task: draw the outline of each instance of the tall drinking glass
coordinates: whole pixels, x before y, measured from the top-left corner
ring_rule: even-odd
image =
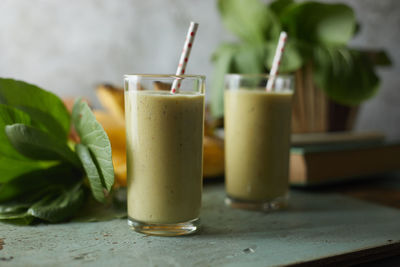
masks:
[[[196,75],[125,75],[125,108],[127,143],[127,160],[128,224],[136,231],[148,234],[168,236],[184,235],[195,232],[199,226],[199,213],[201,205],[202,181],[204,106],[205,77]],[[180,91],[173,94],[169,91],[172,84],[178,78],[180,82]]]
[[[286,205],[288,197],[289,157],[291,125],[291,106],[294,87],[294,81],[292,76],[277,76],[271,91],[266,91],[266,85],[270,76],[262,74],[248,75],[231,74],[226,76],[224,101],[225,111],[225,155],[227,204],[233,207],[250,209],[263,210],[277,209]]]

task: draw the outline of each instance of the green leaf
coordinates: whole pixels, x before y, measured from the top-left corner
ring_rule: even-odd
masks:
[[[24,194],[18,199],[10,201],[0,204],[0,220],[10,223],[17,224],[29,224],[33,221],[34,217],[29,210],[32,207],[36,207],[46,199],[52,198],[57,199],[62,193],[66,191],[65,188],[71,187],[71,183],[69,180],[67,183],[63,183],[59,184],[55,183],[50,184],[39,189],[34,190]],[[60,204],[61,208],[56,210],[60,213],[60,209],[64,207]],[[81,184],[81,182],[78,183]]]
[[[295,3],[294,0],[274,0],[276,1],[272,1],[269,6],[271,11],[278,17],[280,17],[283,12],[293,4]]]
[[[107,191],[110,191],[114,183],[114,172],[111,154],[111,146],[108,137],[100,123],[96,121],[96,119],[86,102],[81,101],[81,99],[77,99],[74,104],[72,115],[73,124],[80,137],[81,143],[88,147],[101,178]]]
[[[54,94],[44,90],[32,84],[17,80],[0,78],[0,103],[10,105],[26,112],[30,115],[32,120],[36,122],[36,125],[41,125],[41,128],[61,139],[66,140],[68,136],[70,125],[70,116],[62,101]]]
[[[378,78],[367,57],[363,54],[357,51],[351,50],[345,47],[336,47],[322,48],[315,49],[314,62],[315,60],[314,73],[314,80],[318,87],[325,91],[330,98],[339,103],[346,105],[356,105],[371,97],[376,93],[380,83]]]
[[[263,45],[253,45],[245,43],[239,45],[236,50],[234,54],[234,66],[235,70],[239,73],[251,74],[260,73],[264,73],[265,71],[264,61],[265,55],[265,50]]]
[[[27,158],[22,155],[13,147],[9,141],[5,131],[5,127],[12,124],[19,123],[30,124],[30,119],[29,115],[21,111],[10,106],[7,106],[3,104],[0,104],[0,183],[6,182],[24,173],[29,172],[36,169],[42,168],[42,162],[33,161]]]
[[[36,170],[43,169],[49,167],[55,163],[53,162],[48,162],[28,160],[23,160],[15,159],[0,155],[0,184],[7,182],[23,174]]]
[[[344,4],[327,4],[315,2],[304,2],[291,5],[281,16],[283,27],[288,29],[288,34],[290,38],[294,38],[311,43],[327,45],[346,45],[353,36],[356,28],[356,22],[353,10],[348,6]]]
[[[234,61],[233,61],[235,53],[237,50],[237,45],[231,44],[222,44],[213,55],[212,59],[213,59],[215,65],[213,74],[212,78],[211,89],[211,97],[210,104],[212,116],[216,118],[222,117],[224,112],[224,84],[225,74],[233,72]]]
[[[78,181],[82,179],[81,173],[78,172],[66,164],[58,164],[60,165],[53,166],[46,169],[37,170],[27,173],[21,175],[1,185],[0,186],[0,203],[2,203],[18,199],[20,197],[28,198],[39,193],[44,194],[49,186],[56,187],[60,186],[69,185]]]
[[[0,104],[0,154],[14,159],[21,159],[28,160],[14,149],[14,148],[10,143],[6,135],[5,130],[5,126],[17,123],[21,123],[29,125],[31,123],[29,115],[21,111],[10,106],[7,106],[3,104]]]
[[[9,202],[11,203],[6,203],[0,204],[0,215],[13,214],[22,212],[26,212],[28,208],[32,205],[32,203],[26,202]]]
[[[76,147],[76,152],[78,156],[80,159],[89,181],[91,190],[94,198],[98,201],[100,202],[104,202],[105,201],[105,197],[103,184],[105,184],[105,181],[104,181],[99,173],[95,163],[89,150],[85,145],[81,144],[77,144]]]
[[[107,199],[107,203],[103,204],[98,203],[97,201],[92,198],[88,198],[88,199],[84,204],[80,210],[74,215],[72,221],[77,222],[89,222],[106,221],[116,219],[122,219],[127,217],[126,205],[123,206],[118,206],[115,201],[111,201],[111,197]],[[126,204],[126,199],[124,203]]]
[[[383,50],[376,50],[372,51],[364,50],[357,50],[361,53],[371,61],[373,65],[380,66],[392,66],[392,62],[388,54]]]
[[[231,31],[244,41],[251,43],[262,43],[267,40],[277,37],[280,31],[280,27],[276,17],[268,8],[268,7],[259,0],[218,0],[218,6],[224,25]]]
[[[61,160],[69,162],[77,168],[81,167],[79,160],[74,152],[70,149],[66,143],[62,143],[60,140],[49,134],[39,129],[23,124],[15,124],[6,126],[6,134],[9,140],[16,150],[25,156],[33,159],[42,160]]]
[[[84,201],[85,197],[85,193],[81,181],[75,185],[69,188],[63,188],[55,191],[45,196],[40,200],[34,204],[28,209],[27,213],[35,217],[51,222],[60,222],[72,217],[75,212],[81,207]]]
[[[32,215],[27,214],[28,207],[29,208],[32,204],[32,203],[24,201],[25,202],[12,202],[8,203],[0,204],[0,220],[4,222],[16,224],[26,225],[31,223],[34,219]]]
[[[4,222],[9,223],[21,225],[26,225],[31,224],[34,219],[34,217],[29,214],[28,214],[26,210],[22,210],[24,211],[11,212],[9,213],[0,213],[0,220]]]

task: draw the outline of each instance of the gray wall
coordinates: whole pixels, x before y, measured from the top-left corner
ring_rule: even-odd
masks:
[[[188,25],[191,20],[199,22],[200,26],[187,71],[187,73],[205,74],[210,82],[212,70],[210,55],[221,41],[233,39],[231,35],[222,27],[214,0],[117,0],[73,0],[69,1],[53,0],[0,0],[0,76],[17,78],[37,84],[62,96],[84,95],[98,105],[94,92],[95,85],[102,82],[122,84],[122,75],[128,73],[174,73]],[[394,62],[394,66],[387,69],[381,69],[379,73],[383,80],[381,88],[377,96],[362,106],[357,121],[356,128],[361,130],[370,129],[382,130],[392,139],[400,139],[400,68],[399,35],[400,17],[400,0],[346,0],[355,10],[363,29],[351,44],[369,48],[384,48],[388,50]]]

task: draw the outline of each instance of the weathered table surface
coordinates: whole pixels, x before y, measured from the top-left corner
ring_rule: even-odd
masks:
[[[264,213],[230,209],[223,204],[224,193],[222,184],[210,184],[205,186],[201,216],[203,230],[196,235],[183,237],[158,237],[142,235],[129,229],[125,220],[115,220],[104,222],[55,224],[56,225],[17,226],[0,223],[0,266],[74,266],[78,265],[97,266],[252,266],[271,266],[293,264],[327,258],[332,262],[342,259],[353,260],[366,254],[383,252],[400,253],[400,210],[373,204],[332,193],[318,193],[295,191],[291,192],[290,208],[284,211],[269,213]],[[335,257],[342,254],[351,255],[343,258]],[[359,253],[367,249],[367,253]],[[313,263],[325,263],[323,261]]]

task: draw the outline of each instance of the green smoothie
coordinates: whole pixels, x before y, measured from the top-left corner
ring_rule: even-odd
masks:
[[[242,89],[225,91],[225,143],[226,189],[228,196],[234,199],[258,202],[271,201],[286,194],[288,189],[290,134],[292,92],[266,92],[264,87],[250,90]]]
[[[202,181],[203,125],[204,95],[196,93],[185,93],[173,94],[161,91],[128,91],[125,97],[127,138],[128,216],[134,220],[149,223],[176,223],[185,222],[198,218],[201,205]]]

